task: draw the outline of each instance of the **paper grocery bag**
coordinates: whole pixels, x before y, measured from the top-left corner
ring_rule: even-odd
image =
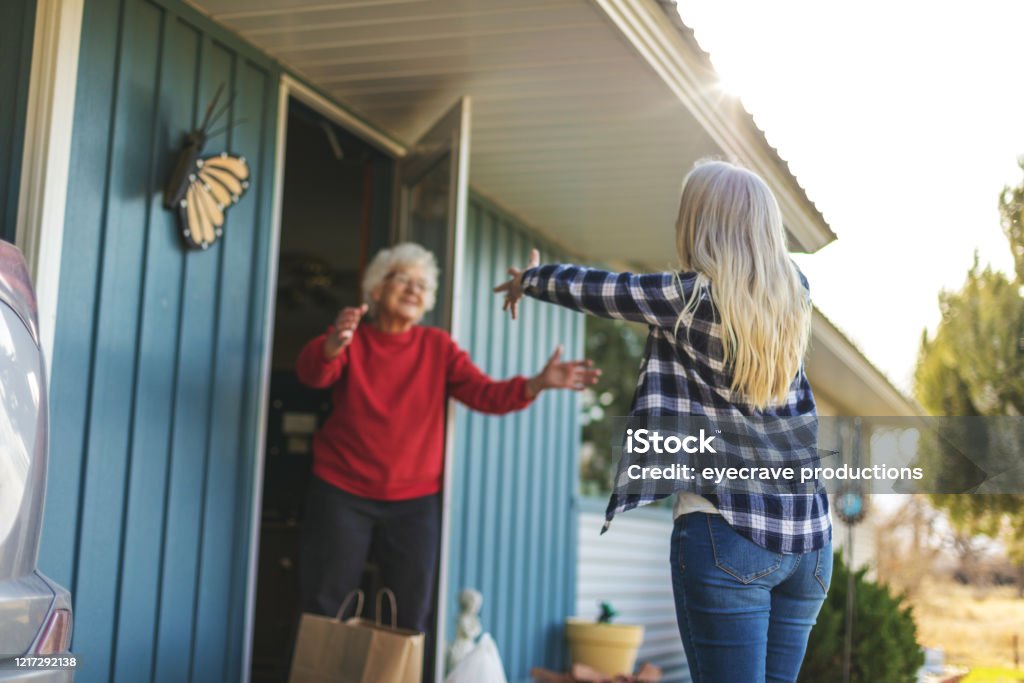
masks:
[[[289,683],[421,683],[424,642],[424,634],[416,631],[401,629],[361,618],[362,608],[362,592],[358,596],[357,616],[346,620],[308,613],[303,614],[293,657]],[[343,613],[352,595],[349,595],[338,612]],[[394,621],[394,597],[391,593],[392,617]]]

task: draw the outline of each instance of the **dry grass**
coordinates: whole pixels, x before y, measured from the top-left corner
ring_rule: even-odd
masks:
[[[1013,636],[1018,635],[1021,660],[1024,664],[1024,599],[1017,597],[1017,588],[1011,587],[978,589],[948,581],[926,578],[920,587],[908,601],[914,607],[914,617],[918,627],[918,641],[924,646],[944,649],[947,664],[975,667],[1010,667],[1014,666]]]
[[[1020,683],[1024,678],[1024,671],[1019,670],[999,669],[983,668],[985,669],[974,669],[963,679],[962,683]]]

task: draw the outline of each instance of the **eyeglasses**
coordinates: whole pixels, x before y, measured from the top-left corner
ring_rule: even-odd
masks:
[[[424,292],[428,291],[428,284],[426,280],[413,278],[406,273],[398,272],[392,272],[386,277],[401,286],[410,288]]]

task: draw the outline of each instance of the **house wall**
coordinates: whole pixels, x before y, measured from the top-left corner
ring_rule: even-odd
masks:
[[[582,618],[594,619],[599,613],[599,603],[607,601],[619,612],[616,622],[644,625],[644,640],[638,653],[637,664],[651,662],[663,670],[663,683],[689,683],[691,678],[676,619],[669,558],[669,550],[673,525],[671,507],[649,506],[616,517],[606,534],[598,535],[603,524],[606,500],[585,499],[579,515],[579,560],[576,614]]]
[[[565,391],[544,392],[529,409],[509,416],[493,417],[458,408],[451,513],[446,643],[454,638],[459,593],[464,587],[480,590],[484,597],[482,625],[495,638],[510,680],[526,679],[532,666],[561,667],[564,663],[563,621],[576,609],[576,502],[580,432],[578,394]],[[519,320],[511,322],[491,288],[505,279],[508,265],[524,263],[532,246],[541,247],[546,261],[565,259],[565,255],[543,243],[499,209],[476,196],[469,207],[460,342],[483,369],[495,377],[537,373],[559,342],[565,346],[564,359],[583,357],[583,316],[529,299],[521,303]]]
[[[77,681],[238,681],[247,674],[244,660],[246,584],[260,408],[259,395],[268,277],[271,262],[272,190],[279,65],[177,0],[86,0],[51,385],[51,461],[40,569],[73,591],[77,623],[72,648],[83,660]],[[526,412],[507,418],[484,417],[459,409],[449,561],[451,634],[459,588],[473,585],[487,596],[484,620],[505,654],[510,677],[524,677],[530,666],[562,664],[561,623],[575,602],[575,494],[578,438],[577,397],[567,392],[546,393]],[[565,343],[567,358],[580,356],[583,318],[549,306],[526,305],[522,322],[503,321],[491,287],[536,244],[519,224],[478,196],[469,213],[462,343],[484,369],[498,376],[537,372],[557,342]],[[247,157],[254,176],[248,194],[229,212],[224,237],[207,252],[184,252],[174,215],[162,208],[162,191],[185,131],[196,124],[221,81],[236,92],[228,118],[247,120],[208,144],[210,153],[224,148]]]
[[[258,394],[272,220],[271,203],[278,74],[273,63],[177,1],[89,0],[85,3],[51,389],[50,475],[39,568],[72,590],[76,619],[72,649],[83,658],[77,681],[228,681],[241,679],[252,497],[259,407]],[[249,192],[228,212],[224,236],[206,252],[184,252],[174,215],[162,207],[162,192],[182,141],[222,82],[236,93],[227,120],[246,122],[209,142],[209,153],[226,148],[246,156],[253,175]]]
[[[36,7],[36,0],[5,0],[3,4],[3,19],[0,23],[0,93],[4,94],[0,104],[0,238],[14,243],[18,204],[21,163],[22,159]]]

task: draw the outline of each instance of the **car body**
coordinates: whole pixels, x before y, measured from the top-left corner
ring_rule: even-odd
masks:
[[[9,243],[0,241],[0,682],[19,681],[71,681],[74,670],[39,666],[54,658],[68,660],[72,623],[71,599],[68,591],[40,573],[37,568],[47,471],[47,429],[48,417],[45,364],[40,346],[35,296],[24,260],[19,250]]]

